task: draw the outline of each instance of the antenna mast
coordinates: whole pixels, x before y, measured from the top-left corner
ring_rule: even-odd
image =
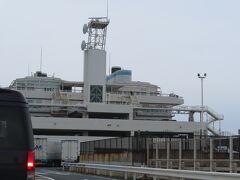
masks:
[[[107,20],[108,18],[108,0],[107,1]]]
[[[82,41],[81,48],[82,50],[93,49],[105,50],[106,41],[107,27],[109,23],[109,20],[106,18],[108,17],[92,17],[94,18],[89,18],[90,20],[88,23],[83,26],[83,32],[84,34],[88,33],[88,42]]]
[[[42,48],[41,48],[40,61],[40,72],[42,72]]]
[[[30,76],[30,68],[28,63],[28,76]]]
[[[109,52],[109,76],[111,73],[111,57]]]

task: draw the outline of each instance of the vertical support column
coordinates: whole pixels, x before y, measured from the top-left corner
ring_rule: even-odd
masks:
[[[181,170],[182,160],[182,141],[180,138],[179,145],[179,170]]]
[[[149,165],[149,144],[148,139],[146,144],[147,148],[147,167],[151,167]]]
[[[229,165],[230,171],[229,169],[230,173],[232,173],[232,167],[233,153],[233,138],[231,135],[229,138]]]
[[[155,165],[157,169],[158,165],[158,158],[159,160],[158,155],[158,143],[157,141],[155,145],[157,146],[155,146],[156,154],[156,158],[155,161],[156,159]]]
[[[194,146],[194,172],[196,169],[196,161],[197,151],[196,142],[196,138],[195,135],[193,140]]]
[[[213,169],[213,140],[214,139],[210,138],[210,170],[212,173]]]
[[[170,142],[168,137],[167,140],[167,169],[169,169],[169,165],[170,153]]]

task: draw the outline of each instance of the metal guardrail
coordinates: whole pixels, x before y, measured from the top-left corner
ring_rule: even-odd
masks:
[[[199,171],[179,170],[168,169],[154,168],[141,167],[123,166],[114,165],[98,164],[78,163],[62,163],[63,169],[67,168],[65,167],[72,168],[81,168],[92,169],[103,170],[113,172],[121,172],[125,173],[125,179],[127,179],[127,174],[129,173],[133,174],[133,180],[136,180],[136,174],[143,174],[152,176],[155,180],[159,176],[169,177],[186,178],[194,179],[209,180],[239,180],[240,178],[240,174],[233,173],[229,173],[209,172]]]

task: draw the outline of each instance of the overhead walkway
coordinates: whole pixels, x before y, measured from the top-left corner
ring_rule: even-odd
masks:
[[[219,121],[224,119],[224,116],[214,111],[214,110],[207,106],[175,106],[177,107],[173,107],[173,113],[178,114],[194,114],[195,112],[200,113],[207,113],[208,115],[207,123],[208,123],[207,127],[208,131],[212,133],[212,134],[217,136],[221,136],[223,134],[220,131],[215,129],[211,126],[214,122]]]
[[[206,113],[212,117],[212,121],[224,120],[224,116],[220,114],[219,114],[209,107],[207,106],[202,106],[204,107],[198,106],[177,106],[172,108],[175,113],[178,114],[185,114],[191,112],[195,113],[196,112],[201,113],[199,112],[203,112]]]

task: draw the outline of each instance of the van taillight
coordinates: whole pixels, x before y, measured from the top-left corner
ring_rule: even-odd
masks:
[[[35,156],[34,151],[28,151],[27,167],[27,170],[30,171],[34,171],[35,169]]]

